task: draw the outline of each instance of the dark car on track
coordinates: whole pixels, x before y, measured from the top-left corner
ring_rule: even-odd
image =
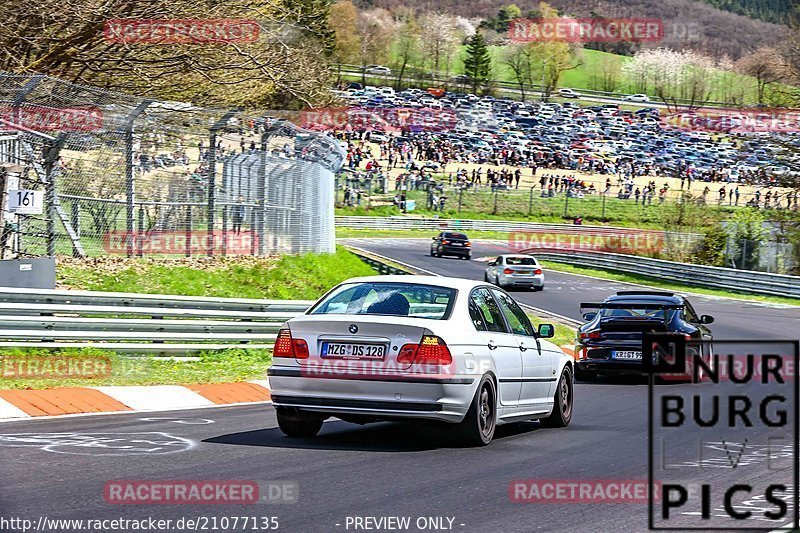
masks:
[[[449,255],[459,257],[463,259],[471,259],[471,243],[466,235],[462,233],[443,231],[437,236],[432,238],[430,251],[430,255],[436,257],[441,257]]]
[[[660,332],[683,333],[688,342],[698,342],[699,349],[706,350],[713,336],[706,325],[713,322],[714,318],[708,315],[698,315],[685,297],[666,292],[646,291],[621,291],[598,304],[590,303],[581,304],[581,309],[594,309],[582,315],[586,323],[577,329],[575,352],[576,362],[575,369],[576,377],[585,380],[595,378],[598,374],[609,375],[642,375],[642,337],[645,332]]]

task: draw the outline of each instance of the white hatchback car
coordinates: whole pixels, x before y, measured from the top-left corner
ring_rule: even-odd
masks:
[[[484,276],[484,281],[496,284],[501,287],[525,287],[540,291],[544,289],[545,279],[542,267],[532,255],[506,254],[499,256],[488,263]]]
[[[279,428],[290,437],[314,437],[325,419],[333,416],[356,423],[384,420],[429,420],[450,423],[463,440],[480,446],[490,443],[498,424],[537,419],[551,428],[569,425],[573,409],[573,362],[559,347],[545,339],[553,336],[554,326],[542,323],[536,330],[520,306],[506,292],[485,283],[455,278],[410,275],[352,278],[333,288],[303,315],[291,319],[282,326],[275,344],[269,377]]]

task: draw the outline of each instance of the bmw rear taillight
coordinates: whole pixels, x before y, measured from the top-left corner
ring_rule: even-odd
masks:
[[[503,271],[504,274],[513,274],[514,272],[515,271],[509,268],[505,268]]]
[[[273,357],[294,357],[294,351],[290,329],[284,328],[279,331],[273,349]]]
[[[309,356],[309,350],[306,341],[302,339],[293,339],[289,328],[284,328],[279,331],[273,349],[273,358],[286,358],[307,359]]]
[[[463,244],[465,244],[465,246],[469,247],[471,246],[471,242],[469,241],[467,241]]]
[[[419,344],[407,344],[402,347],[397,357],[397,363],[414,364],[448,365],[452,363],[452,356],[444,340],[437,336],[429,335],[424,335]]]
[[[293,339],[294,357],[297,359],[308,359],[309,355],[309,351],[308,346],[305,340],[301,339]]]
[[[442,244],[445,245],[450,244],[450,241],[444,240],[443,239]]]
[[[539,275],[542,274],[542,270],[540,269],[535,269],[534,272],[535,275]]]

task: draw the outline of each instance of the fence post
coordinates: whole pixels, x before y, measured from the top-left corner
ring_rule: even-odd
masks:
[[[192,232],[192,206],[188,205],[186,212],[185,230],[186,244],[186,249],[185,254],[187,258],[192,256],[191,246]]]
[[[133,257],[134,253],[134,244],[133,240],[134,222],[135,186],[134,165],[135,167],[133,145],[134,137],[133,132],[135,119],[152,103],[152,100],[144,99],[127,118],[121,129],[125,139],[125,163],[126,185],[126,227],[127,235],[126,239],[127,257]]]
[[[138,211],[138,232],[136,242],[137,240],[137,257],[143,257],[143,245],[144,223],[144,206],[140,205]]]
[[[535,186],[534,184],[530,189],[529,206],[529,210],[528,215],[532,217],[533,203],[533,198]]]
[[[496,215],[497,213],[498,194],[498,190],[495,186],[494,191],[494,198],[493,215]]]
[[[228,122],[232,116],[238,112],[239,108],[229,110],[213,124],[210,130],[208,155],[209,163],[207,181],[208,179],[207,235],[207,255],[212,256],[214,252],[214,217],[216,194],[216,170],[217,156],[216,152],[217,134]]]
[[[74,200],[71,205],[71,224],[78,238],[80,238],[81,231],[80,222],[80,205],[78,200]],[[76,247],[75,247],[73,243],[73,257],[80,257],[80,254]]]
[[[464,187],[461,187],[459,190],[459,196],[458,213],[461,213],[462,207],[462,202]]]
[[[55,182],[58,171],[55,166],[59,153],[65,142],[66,138],[66,134],[62,133],[48,146],[44,164],[45,176],[45,188],[47,218],[46,222],[47,242],[47,255],[52,259],[55,255],[55,228],[56,206],[56,186]]]
[[[606,203],[606,195],[605,191],[603,191],[602,196],[602,208],[601,221],[604,222],[606,221],[605,217]]]

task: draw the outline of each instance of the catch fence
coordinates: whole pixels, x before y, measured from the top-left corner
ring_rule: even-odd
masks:
[[[346,154],[336,141],[324,134],[304,130],[284,120],[239,109],[211,109],[178,102],[153,100],[79,85],[47,76],[0,73],[0,180],[2,223],[0,259],[71,254],[77,256],[116,255],[128,256],[267,255],[278,253],[333,252],[335,239],[333,221],[334,175],[341,167]]]

